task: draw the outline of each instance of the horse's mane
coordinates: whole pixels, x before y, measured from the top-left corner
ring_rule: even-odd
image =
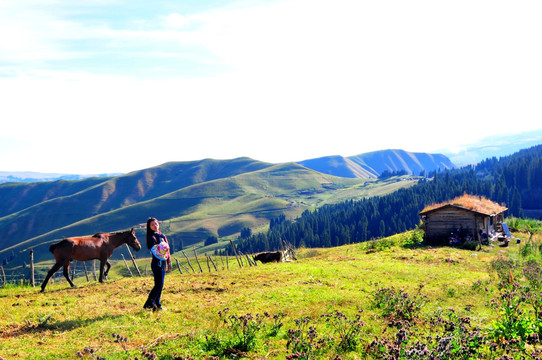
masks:
[[[92,236],[94,238],[99,238],[103,236],[104,235],[124,235],[132,231],[129,230],[127,231],[120,231],[111,233],[107,233],[101,232],[97,233]]]

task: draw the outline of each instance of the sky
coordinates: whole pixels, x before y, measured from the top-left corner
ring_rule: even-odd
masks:
[[[351,156],[382,149],[400,149],[416,152],[458,151],[463,146],[495,134],[516,133],[542,128],[542,1],[463,0],[449,1],[429,0],[337,0],[151,1],[129,0],[0,0],[0,170],[82,174],[130,172],[172,161],[192,161],[206,158],[229,159],[244,156],[272,163],[304,160],[329,155]]]

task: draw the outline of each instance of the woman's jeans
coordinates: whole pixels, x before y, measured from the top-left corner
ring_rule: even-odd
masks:
[[[151,267],[154,277],[154,286],[149,294],[148,298],[145,304],[145,307],[154,307],[161,308],[161,297],[166,271],[165,266],[161,266],[163,262],[153,257],[151,263]]]

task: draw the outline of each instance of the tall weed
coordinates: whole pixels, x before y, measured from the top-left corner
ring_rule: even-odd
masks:
[[[338,310],[331,314],[325,314],[321,316],[326,320],[326,324],[332,328],[337,336],[338,336],[339,342],[337,346],[340,351],[354,351],[358,344],[363,333],[361,330],[365,323],[361,319],[362,310],[360,310],[352,320],[342,312]]]
[[[287,349],[292,353],[286,356],[286,359],[297,359],[306,360],[315,359],[333,344],[333,339],[329,337],[324,337],[319,334],[315,326],[309,325],[311,321],[308,317],[297,319],[294,320],[296,327],[288,330],[288,335]]]
[[[410,295],[402,289],[398,290],[393,287],[388,288],[380,288],[375,291],[372,296],[372,302],[374,307],[382,310],[382,315],[388,319],[390,323],[401,324],[412,321],[416,319],[420,311],[428,301],[427,297],[419,293],[413,296]],[[423,286],[419,286],[421,291]]]
[[[521,275],[521,268],[519,263],[513,260],[503,256],[502,256],[490,262],[490,270],[497,275],[499,282],[498,284],[499,288],[504,288],[512,284],[513,284],[515,278],[519,278]]]
[[[416,334],[410,329],[401,328],[397,330],[394,338],[378,338],[374,340],[367,346],[365,354],[375,359],[406,360],[430,360],[475,359],[482,358],[485,341],[480,329],[472,327],[470,317],[459,317],[453,309],[449,309],[447,312],[437,311],[434,316],[429,319],[432,331],[430,336],[418,336],[416,341]]]

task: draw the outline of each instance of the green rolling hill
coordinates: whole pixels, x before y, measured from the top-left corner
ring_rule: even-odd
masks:
[[[295,217],[305,211],[330,203],[385,194],[414,183],[414,181],[398,181],[394,179],[384,182],[373,179],[345,178],[323,174],[294,163],[270,164],[246,158],[229,160],[205,160],[190,162],[173,162],[115,177],[36,183],[8,183],[0,185],[0,197],[6,199],[0,220],[0,261],[14,265],[26,261],[28,249],[33,248],[37,262],[51,257],[48,248],[49,244],[65,237],[115,231],[136,227],[140,239],[144,239],[144,224],[150,215],[163,221],[162,228],[168,235],[177,249],[201,242],[210,236],[225,237],[234,236],[244,227],[255,229],[264,229],[272,218],[283,214],[289,217]]]

